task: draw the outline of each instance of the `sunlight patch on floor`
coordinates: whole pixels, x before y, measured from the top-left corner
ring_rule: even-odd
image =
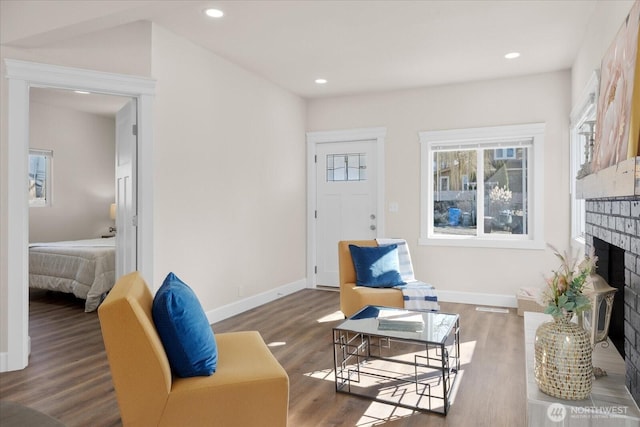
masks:
[[[317,379],[326,380],[330,381],[335,382],[335,376],[334,369],[323,369],[325,370],[313,371],[308,373],[302,374],[305,376]]]
[[[387,403],[372,401],[368,408],[355,425],[357,427],[370,427],[383,425],[392,421],[408,417],[421,411],[414,410],[398,406],[391,403]],[[312,378],[335,382],[335,376],[334,369],[326,369],[304,373],[303,375]],[[463,380],[464,370],[460,369],[456,374],[456,377],[449,395],[449,403],[452,407],[456,401],[457,395]],[[376,397],[388,400],[389,390],[393,390],[396,387],[392,385],[378,389]],[[441,407],[433,407],[437,411],[442,411]],[[360,396],[352,396],[355,398],[363,398]],[[475,345],[475,341],[469,344]]]
[[[460,363],[461,367],[472,362],[471,361],[476,347],[476,341],[469,341],[460,343]],[[314,371],[302,374],[305,376],[312,378],[335,382],[335,372],[333,368]],[[269,344],[270,346],[287,345],[283,341]],[[456,389],[462,376],[463,370],[459,370],[460,379],[456,379]],[[451,394],[456,393],[454,389]],[[410,355],[414,353],[406,353]]]
[[[268,344],[266,345],[269,347],[278,347],[286,345],[286,342],[276,341],[275,341]]]
[[[464,374],[464,369],[463,371],[462,369],[457,372],[457,376],[450,393],[449,400],[450,405],[451,407],[455,403],[458,391],[461,384],[463,380]]]
[[[471,363],[476,346],[477,341],[468,341],[460,343],[460,366]]]
[[[369,427],[383,425],[391,421],[408,417],[414,414],[416,412],[408,409],[378,402],[372,402],[366,411],[356,424],[357,427]]]
[[[338,311],[335,312],[322,317],[316,321],[319,323],[325,323],[340,320],[345,320],[344,316],[342,312],[338,310]]]

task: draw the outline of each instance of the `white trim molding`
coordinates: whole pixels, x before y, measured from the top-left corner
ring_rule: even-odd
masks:
[[[137,97],[141,95],[155,95],[155,80],[144,77],[104,72],[54,65],[11,59],[5,59],[6,69],[6,78],[27,81],[30,87],[42,87],[75,90],[102,91],[107,94]]]
[[[306,288],[306,279],[302,279],[286,284],[274,289],[249,297],[215,309],[207,311],[206,315],[210,324],[212,324],[242,313],[270,302],[294,293]]]
[[[444,130],[418,132],[421,146],[421,180],[420,245],[439,246],[474,247],[529,249],[544,249],[544,147],[545,123],[526,124],[490,127]],[[453,151],[458,150],[478,150],[478,157],[486,148],[512,147],[513,146],[529,147],[530,155],[527,167],[531,178],[528,182],[528,195],[526,199],[528,222],[528,233],[523,235],[490,233],[485,234],[482,228],[478,227],[477,235],[448,235],[436,234],[434,230],[434,211],[433,177],[434,175],[433,154],[435,150]],[[484,186],[477,185],[477,201],[484,201]],[[484,163],[479,156],[476,162],[478,166],[477,176],[483,176]]]
[[[466,304],[481,306],[508,307],[513,308],[517,308],[517,299],[515,295],[491,294],[468,292],[440,290],[437,289],[436,292],[439,302],[446,302]]]
[[[316,167],[315,158],[317,151],[317,144],[328,143],[345,143],[375,140],[376,144],[377,170],[377,197],[378,225],[377,232],[379,237],[384,237],[385,226],[384,191],[385,175],[384,171],[385,157],[385,147],[386,127],[375,127],[373,128],[363,128],[339,130],[307,132],[306,136],[307,148],[307,287],[312,288],[316,286],[315,264],[316,260],[316,223],[314,213],[317,207],[316,180]]]
[[[582,165],[586,161],[585,150],[585,142],[580,132],[585,121],[590,120],[595,120],[596,116],[596,109],[599,93],[599,70],[595,70],[583,90],[579,99],[570,113],[570,180],[569,180],[571,200],[571,245],[576,249],[584,250],[585,238],[584,239],[585,221],[585,200],[577,198],[577,177]]]
[[[28,363],[29,347],[28,324],[28,220],[27,165],[29,141],[29,91],[31,87],[38,87],[88,91],[137,98],[138,105],[138,269],[149,283],[153,283],[153,186],[152,175],[153,161],[152,157],[153,137],[152,101],[155,91],[155,80],[147,78],[66,67],[9,59],[5,59],[6,71],[9,86],[7,120],[8,133],[7,210],[7,270],[2,278],[7,285],[7,324],[2,326],[7,328],[7,351],[0,359],[0,372],[24,369]]]

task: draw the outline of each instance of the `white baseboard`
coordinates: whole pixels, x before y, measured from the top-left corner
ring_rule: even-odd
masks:
[[[260,306],[298,291],[307,288],[305,278],[300,280],[283,285],[279,287],[232,303],[206,312],[207,317],[210,324],[220,321]],[[439,302],[448,302],[478,305],[517,308],[517,301],[515,295],[492,294],[454,291],[436,290]]]
[[[438,297],[438,302],[448,302],[469,304],[487,306],[492,306],[516,308],[517,306],[517,300],[515,295],[491,294],[442,290],[436,289],[436,293]]]
[[[7,350],[7,352],[0,352],[0,373],[5,372],[21,370],[28,366],[28,356],[26,361],[23,366],[22,358],[13,357],[13,365],[10,364],[10,354]],[[31,337],[27,335],[27,354],[30,355],[31,353]]]
[[[301,279],[296,281],[262,293],[258,294],[206,312],[207,317],[210,324],[220,321],[270,302],[306,288],[307,279]]]

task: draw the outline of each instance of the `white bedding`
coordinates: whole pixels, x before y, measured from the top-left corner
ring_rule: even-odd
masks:
[[[115,282],[115,238],[95,239],[42,243],[34,243],[29,245],[29,287],[50,290],[74,294],[77,298],[86,299],[85,312],[95,311],[105,295],[113,286]]]

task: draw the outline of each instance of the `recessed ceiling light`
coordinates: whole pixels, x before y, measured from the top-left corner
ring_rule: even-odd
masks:
[[[327,80],[322,78],[319,78],[315,80],[315,83],[318,84],[323,85],[321,84],[326,84],[328,81]]]
[[[213,8],[209,8],[204,11],[204,13],[208,16],[214,18],[220,18],[224,16],[224,12],[218,9]]]
[[[511,52],[506,54],[503,56],[507,59],[514,59],[520,57],[520,53],[518,52]]]
[[[74,90],[75,93],[80,94],[90,94],[90,92],[86,91],[78,90]]]

